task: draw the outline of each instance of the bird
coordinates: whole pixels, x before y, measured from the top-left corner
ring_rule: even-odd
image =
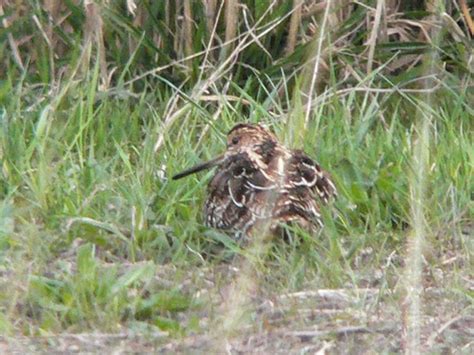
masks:
[[[314,232],[324,227],[319,206],[326,204],[337,196],[337,189],[329,173],[324,170],[302,150],[288,148],[279,142],[276,135],[260,124],[238,123],[227,133],[227,145],[224,153],[211,160],[196,165],[173,176],[174,181],[210,168],[217,167],[216,171],[208,184],[206,200],[204,204],[204,220],[206,226],[227,232],[238,239],[242,237],[248,238],[257,233],[278,234],[283,232],[285,225],[297,225],[309,232]]]

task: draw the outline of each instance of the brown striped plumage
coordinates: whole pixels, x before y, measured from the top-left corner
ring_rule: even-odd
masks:
[[[328,174],[301,150],[291,150],[280,144],[274,135],[260,125],[238,124],[228,134],[226,152],[217,158],[189,169],[173,177],[177,179],[213,166],[218,166],[217,170],[208,187],[208,196],[204,208],[205,223],[209,226],[232,232],[237,236],[242,235],[249,236],[256,229],[269,228],[270,233],[275,233],[281,224],[297,224],[306,229],[312,231],[322,226],[319,204],[328,202],[330,198],[336,196],[336,189]]]

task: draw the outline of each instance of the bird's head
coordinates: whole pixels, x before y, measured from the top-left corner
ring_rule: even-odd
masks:
[[[269,143],[273,144],[277,144],[277,139],[272,133],[260,125],[257,124],[241,123],[236,125],[228,132],[227,139],[227,147],[226,152],[211,160],[197,165],[180,173],[172,177],[176,180],[200,171],[211,168],[222,163],[226,159],[247,149],[254,150],[261,146]]]
[[[277,142],[276,137],[269,131],[260,125],[254,124],[241,123],[233,127],[229,132],[227,136],[227,150],[226,155],[231,155],[239,152],[245,149],[254,149],[258,147],[267,142]]]

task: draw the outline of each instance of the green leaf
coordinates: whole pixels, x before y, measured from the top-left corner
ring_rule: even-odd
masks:
[[[95,279],[97,266],[95,259],[95,245],[90,243],[86,243],[78,248],[77,255],[77,262],[78,274],[81,279],[90,280]]]
[[[174,333],[178,332],[182,329],[181,328],[178,322],[169,318],[161,317],[162,316],[157,316],[154,321],[155,325],[164,331],[169,331]]]
[[[189,308],[191,304],[190,298],[182,294],[177,291],[161,291],[151,296],[149,299],[143,301],[138,308],[139,312],[144,312],[156,310],[161,311],[165,311],[176,312],[183,311]]]
[[[151,262],[146,263],[146,264],[133,267],[131,270],[129,270],[116,281],[112,288],[112,294],[115,294],[129,287],[137,282],[147,282],[153,277],[155,270],[155,265]]]

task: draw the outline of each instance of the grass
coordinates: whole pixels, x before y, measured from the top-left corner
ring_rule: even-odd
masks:
[[[422,349],[433,351],[454,348],[467,352],[473,343],[462,329],[472,325],[473,209],[472,199],[474,164],[472,84],[449,76],[439,81],[439,88],[432,93],[429,106],[421,93],[402,89],[376,69],[352,86],[336,79],[337,63],[329,63],[331,89],[318,96],[306,129],[302,129],[305,121],[304,92],[284,85],[286,73],[270,76],[256,70],[236,81],[226,72],[199,98],[165,75],[142,78],[137,90],[122,83],[130,75],[125,67],[116,88],[100,90],[100,62],[79,71],[82,54],[76,51],[68,63],[74,74],[55,81],[48,77],[49,66],[37,69],[43,84],[33,83],[27,72],[9,66],[0,87],[0,331],[15,350],[32,341],[34,348],[94,349],[91,344],[131,351],[209,349],[221,350],[229,346],[240,351],[282,349],[313,351],[323,348],[338,351],[400,351],[406,312],[404,280],[409,265],[407,243],[415,226],[412,218],[410,188],[417,171],[414,156],[420,132],[417,118],[421,111],[431,114],[425,195],[422,208],[426,225],[421,280],[423,286],[420,332]],[[323,211],[326,227],[316,237],[297,230],[291,244],[275,239],[265,253],[252,253],[224,234],[203,227],[201,211],[211,171],[176,182],[169,179],[174,173],[223,151],[225,134],[237,121],[265,122],[289,145],[303,149],[333,175],[340,194],[336,203]],[[239,279],[243,283],[236,309],[228,305]],[[298,88],[302,73],[295,71],[290,85]],[[327,331],[316,335],[293,333],[300,329]],[[378,331],[346,331],[350,325]],[[329,297],[312,292],[330,289]],[[113,339],[130,341],[117,346]]]
[[[139,326],[180,336],[210,331],[199,316],[204,312],[211,321],[219,318],[219,310],[209,306],[195,294],[207,289],[205,278],[214,278],[212,289],[216,293],[227,281],[227,274],[215,275],[215,270],[229,262],[231,255],[240,254],[238,245],[226,236],[202,227],[201,208],[210,172],[176,182],[169,179],[171,174],[222,151],[225,131],[246,116],[225,100],[219,120],[213,121],[202,102],[194,102],[189,115],[166,130],[164,145],[155,153],[154,146],[162,129],[160,116],[164,114],[164,103],[172,98],[144,91],[132,98],[107,97],[96,91],[97,72],[80,83],[62,83],[58,91],[69,86],[66,96],[59,102],[47,88],[32,89],[18,81],[8,90],[3,90],[2,135],[2,184],[1,223],[2,284],[0,296],[3,313],[0,327],[5,334],[37,335],[85,332],[114,332]],[[258,256],[253,266],[260,294],[268,297],[308,289],[378,287],[395,290],[400,280],[410,222],[409,176],[412,172],[414,122],[411,116],[424,105],[414,96],[391,99],[394,109],[384,111],[386,127],[382,125],[373,104],[352,94],[337,100],[328,100],[319,107],[303,136],[302,147],[333,174],[340,192],[334,211],[326,211],[326,228],[318,237],[303,235],[290,244],[276,240],[267,256]],[[430,110],[433,115],[432,140],[429,155],[429,193],[426,199],[426,217],[429,228],[426,252],[427,279],[462,301],[465,313],[472,304],[472,291],[463,280],[472,261],[472,153],[472,112],[466,111],[467,98],[457,92],[443,95]],[[249,120],[268,123],[283,138],[288,123],[269,117],[264,107],[253,102]],[[452,254],[456,258],[449,278],[432,276]],[[396,305],[399,296],[390,296],[387,302]],[[212,128],[202,135],[203,127],[210,122]],[[171,272],[159,277],[162,269]]]

